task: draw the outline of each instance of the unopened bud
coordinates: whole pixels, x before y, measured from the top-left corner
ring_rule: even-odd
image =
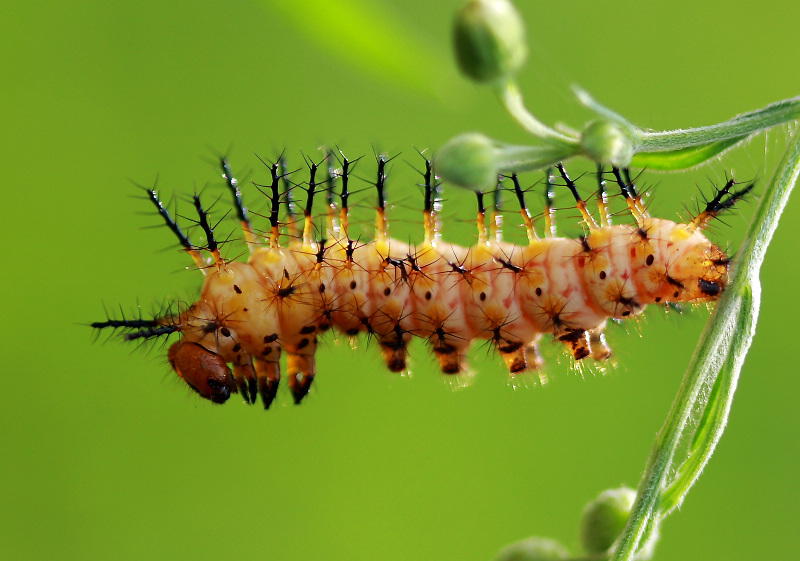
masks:
[[[604,120],[597,120],[588,124],[581,135],[581,145],[585,154],[594,161],[605,164],[610,164],[617,167],[627,167],[630,163],[634,154],[633,144],[630,139],[620,126],[610,121]]]
[[[527,47],[522,19],[511,2],[507,0],[472,0],[462,7],[456,15],[454,26],[454,41],[457,60],[461,71],[469,77],[478,82],[493,82],[511,75],[521,67],[527,57]]]
[[[484,135],[477,133],[467,133],[453,138],[439,150],[435,160],[436,172],[449,182],[462,187],[476,191],[488,191],[496,186],[499,172],[496,162],[497,149],[494,142]]]
[[[569,558],[570,554],[562,544],[552,539],[537,537],[531,537],[511,544],[505,547],[499,552],[494,561],[556,561]]]
[[[592,502],[585,508],[582,519],[581,541],[586,552],[592,554],[606,552],[622,533],[635,501],[636,493],[633,489],[624,488],[605,490]]]

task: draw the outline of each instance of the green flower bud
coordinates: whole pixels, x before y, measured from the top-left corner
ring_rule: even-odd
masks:
[[[477,82],[490,82],[497,81],[514,73],[521,67],[527,57],[527,48],[523,23],[521,18],[509,0],[473,0],[463,6],[456,15],[454,26],[454,42],[457,60],[462,72]]]
[[[495,143],[487,137],[478,133],[467,133],[453,138],[439,150],[435,160],[436,172],[449,182],[462,187],[476,191],[486,191],[494,188],[497,183],[499,171],[496,161],[497,157],[497,149]]]
[[[596,120],[588,124],[581,135],[581,146],[585,154],[596,162],[613,165],[617,167],[625,167],[629,165],[634,155],[633,143],[619,125],[607,120]]]
[[[551,539],[538,537],[531,537],[511,544],[503,548],[495,558],[495,561],[555,561],[570,558],[568,550],[563,545],[556,541]]]
[[[591,554],[607,552],[622,532],[632,509],[636,496],[636,492],[630,488],[623,488],[607,490],[602,492],[597,499],[589,504],[584,511],[582,519],[581,541],[586,552]]]

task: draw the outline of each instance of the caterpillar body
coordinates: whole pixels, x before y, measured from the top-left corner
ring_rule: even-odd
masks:
[[[414,246],[387,237],[384,190],[387,158],[379,157],[376,185],[378,198],[375,239],[364,244],[349,237],[348,181],[353,162],[341,156],[341,167],[317,183],[318,165],[311,163],[301,235],[293,218],[288,177],[283,159],[269,166],[273,182],[266,188],[271,202],[269,235],[259,236],[253,229],[237,183],[225,159],[220,163],[250,252],[247,262],[224,260],[198,194],[192,198],[207,244],[193,245],[152,189],[147,191],[149,199],[205,277],[199,300],[180,312],[147,319],[112,319],[91,324],[98,329],[123,329],[127,340],[149,339],[178,332],[181,338],[169,348],[168,361],[175,372],[202,397],[221,404],[237,391],[250,404],[260,395],[265,409],[274,401],[281,377],[281,355],[286,355],[286,376],[295,403],[300,403],[309,391],[316,373],[315,356],[319,336],[332,328],[352,337],[365,333],[376,340],[389,371],[406,370],[407,348],[413,337],[426,341],[446,375],[464,371],[466,351],[474,340],[491,340],[512,375],[541,365],[537,344],[547,334],[566,346],[574,359],[606,360],[612,355],[603,334],[607,319],[622,319],[640,313],[648,303],[709,302],[718,299],[727,284],[729,258],[701,232],[708,222],[746,195],[753,185],[735,191],[730,179],[689,223],[681,223],[650,217],[627,170],[610,170],[635,223],[611,225],[602,169],[598,170],[598,222],[592,216],[563,166],[547,172],[545,237],[538,237],[516,174],[511,177],[528,237],[528,245],[505,244],[496,229],[488,227],[482,192],[478,194],[478,241],[469,249],[441,241],[437,226],[437,179],[428,160],[425,172],[424,242]],[[555,237],[551,192],[557,176],[571,190],[587,232],[577,239]],[[329,197],[325,239],[316,239],[312,211],[315,192],[325,189]],[[340,205],[333,204],[333,180],[341,181]],[[278,220],[284,202],[289,214],[285,223]],[[281,247],[282,228],[292,241]]]

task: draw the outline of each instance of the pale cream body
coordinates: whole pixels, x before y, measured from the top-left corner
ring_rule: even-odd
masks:
[[[640,312],[648,302],[703,302],[714,298],[697,287],[699,278],[724,288],[727,271],[725,256],[698,230],[666,220],[646,218],[641,227],[621,225],[592,229],[584,239],[544,238],[523,246],[490,242],[469,248],[443,243],[429,243],[414,247],[392,240],[379,240],[359,245],[344,239],[329,241],[320,261],[318,245],[256,248],[246,263],[230,262],[209,271],[198,302],[172,321],[179,324],[184,340],[197,343],[234,365],[237,378],[254,376],[253,359],[258,377],[277,372],[281,350],[289,354],[289,376],[313,376],[318,334],[333,326],[351,337],[363,331],[376,338],[391,370],[405,369],[406,344],[415,336],[427,340],[446,373],[461,371],[465,351],[474,339],[493,340],[512,373],[526,369],[534,358],[535,342],[545,333],[563,341],[577,360],[589,355],[601,360],[611,355],[600,336],[607,318],[621,319]]]

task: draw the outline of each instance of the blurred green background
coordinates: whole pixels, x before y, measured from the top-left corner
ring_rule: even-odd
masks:
[[[417,178],[403,160],[419,165],[413,148],[435,148],[457,133],[472,129],[515,142],[526,138],[488,93],[457,76],[450,61],[449,20],[459,1],[241,2],[6,2],[0,29],[0,151],[4,169],[2,237],[6,242],[2,332],[6,401],[0,410],[3,458],[0,469],[0,559],[383,559],[490,559],[501,546],[533,534],[552,536],[576,550],[580,509],[604,488],[636,484],[708,314],[703,309],[679,316],[650,311],[641,322],[610,330],[617,366],[606,373],[577,374],[557,348],[547,349],[549,384],[514,388],[498,359],[478,348],[471,361],[477,376],[471,387],[458,391],[437,373],[424,345],[414,344],[413,377],[387,374],[373,348],[351,350],[345,341],[325,343],[318,356],[319,375],[307,403],[294,408],[285,389],[269,413],[237,402],[218,408],[193,396],[170,375],[161,350],[141,351],[115,341],[94,341],[87,323],[105,318],[104,308],[152,311],[164,300],[192,298],[201,284],[165,228],[145,229],[159,222],[132,183],[161,186],[165,195],[205,188],[209,200],[223,192],[213,157],[227,152],[240,176],[266,181],[254,153],[270,159],[285,146],[294,162],[324,143],[337,144],[353,156],[379,150],[401,155],[393,166],[389,196],[401,204],[393,213],[393,232],[419,231]],[[569,94],[569,84],[578,83],[640,126],[661,129],[710,124],[800,93],[797,33],[800,3],[676,2],[518,2],[530,32],[531,58],[519,78],[528,104],[542,120],[580,126],[589,116]],[[763,274],[764,302],[757,336],[744,370],[728,429],[710,465],[680,511],[664,522],[657,560],[793,558],[797,553],[800,496],[795,315],[800,310],[798,246],[800,207],[792,201],[770,250]],[[739,178],[765,181],[779,157],[785,129],[736,149],[721,160],[690,174],[646,175],[654,215],[672,217],[695,205],[698,189],[734,170]],[[446,237],[463,244],[471,243],[472,197],[447,189]],[[751,201],[714,230],[715,240],[736,250],[754,205]],[[254,210],[266,208],[251,184],[244,191]],[[561,224],[574,223],[574,213],[564,211]],[[230,218],[219,227],[227,233],[236,227]]]

